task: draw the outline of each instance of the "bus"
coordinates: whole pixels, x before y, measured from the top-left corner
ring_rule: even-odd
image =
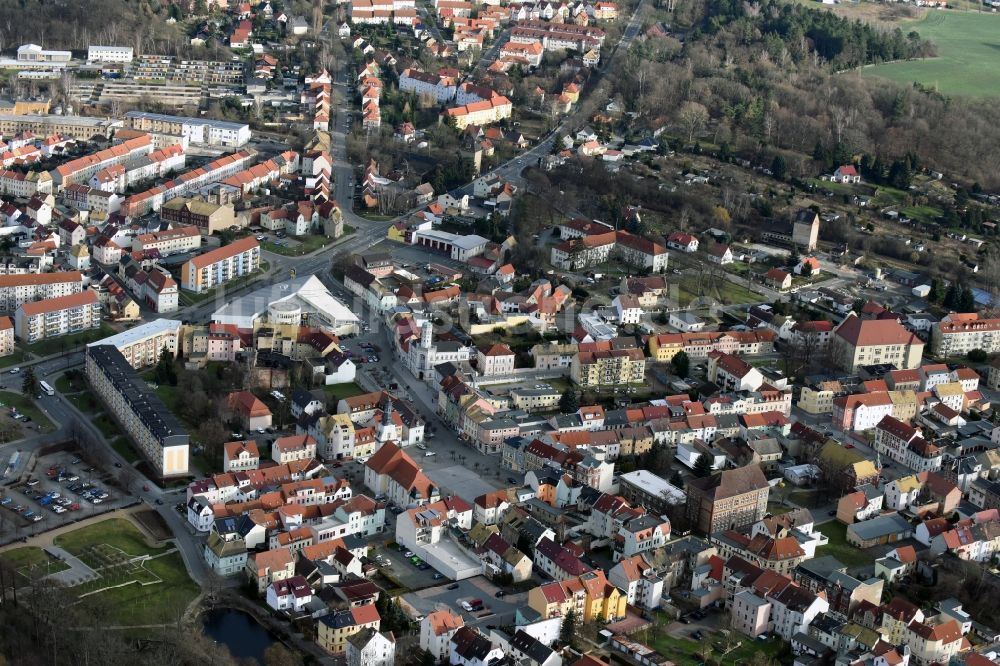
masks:
[[[50,396],[53,396],[55,392],[53,388],[45,381],[40,381],[40,387],[43,392]]]

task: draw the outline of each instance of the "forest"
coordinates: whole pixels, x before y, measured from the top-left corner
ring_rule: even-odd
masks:
[[[1000,128],[992,119],[992,101],[947,97],[925,88],[900,86],[860,76],[857,65],[933,54],[933,45],[897,29],[884,30],[838,17],[827,10],[808,8],[777,0],[752,3],[735,0],[680,0],[671,16],[675,22],[670,36],[636,42],[614,84],[614,94],[650,128],[666,126],[682,147],[696,142],[707,148],[728,152],[767,166],[779,155],[789,177],[814,177],[830,167],[832,156],[849,158],[867,153],[889,169],[893,163],[905,161],[944,173],[952,180],[989,189],[1000,187],[1000,155],[990,147],[1000,144]]]

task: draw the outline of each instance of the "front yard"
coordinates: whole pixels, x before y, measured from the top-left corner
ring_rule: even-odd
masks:
[[[366,393],[362,388],[355,383],[342,383],[344,384],[322,385],[322,390],[327,397],[339,400],[352,397]]]
[[[102,322],[99,328],[78,333],[42,340],[33,344],[25,345],[25,349],[36,356],[43,357],[79,348],[89,343],[114,335],[116,331],[106,322]]]

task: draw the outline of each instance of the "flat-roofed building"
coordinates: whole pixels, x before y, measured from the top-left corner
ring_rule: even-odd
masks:
[[[111,345],[88,346],[86,357],[86,373],[92,389],[108,411],[150,463],[157,474],[163,477],[182,476],[188,474],[189,446],[189,436],[178,421],[119,351]]]
[[[109,136],[113,130],[122,127],[122,121],[107,118],[83,116],[49,115],[27,114],[0,114],[0,134],[10,136],[24,132],[31,132],[37,135],[46,136],[57,134],[77,137],[83,139],[88,139],[95,135]]]
[[[101,324],[101,306],[97,293],[90,288],[75,294],[49,299],[24,303],[15,311],[15,333],[18,338],[29,344],[42,340],[99,328]]]
[[[131,63],[134,57],[134,51],[133,47],[127,46],[110,46],[92,45],[88,47],[88,53],[87,60],[90,62]]]
[[[234,279],[251,275],[260,267],[260,248],[258,242],[252,237],[246,237],[198,256],[185,263],[181,270],[181,287],[186,290],[200,293],[224,284]]]
[[[132,111],[125,114],[126,126],[132,129],[185,137],[189,142],[231,147],[240,147],[249,142],[251,135],[250,127],[246,124],[201,118],[177,116],[137,111]]]
[[[181,320],[157,319],[93,343],[89,344],[88,348],[99,346],[112,346],[118,349],[131,366],[137,369],[156,364],[164,348],[176,358],[180,350],[182,339],[182,324]]]

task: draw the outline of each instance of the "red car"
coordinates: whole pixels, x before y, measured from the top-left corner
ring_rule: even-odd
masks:
[[[849,449],[853,449],[856,447],[852,444],[846,444],[844,447],[844,448]]]

